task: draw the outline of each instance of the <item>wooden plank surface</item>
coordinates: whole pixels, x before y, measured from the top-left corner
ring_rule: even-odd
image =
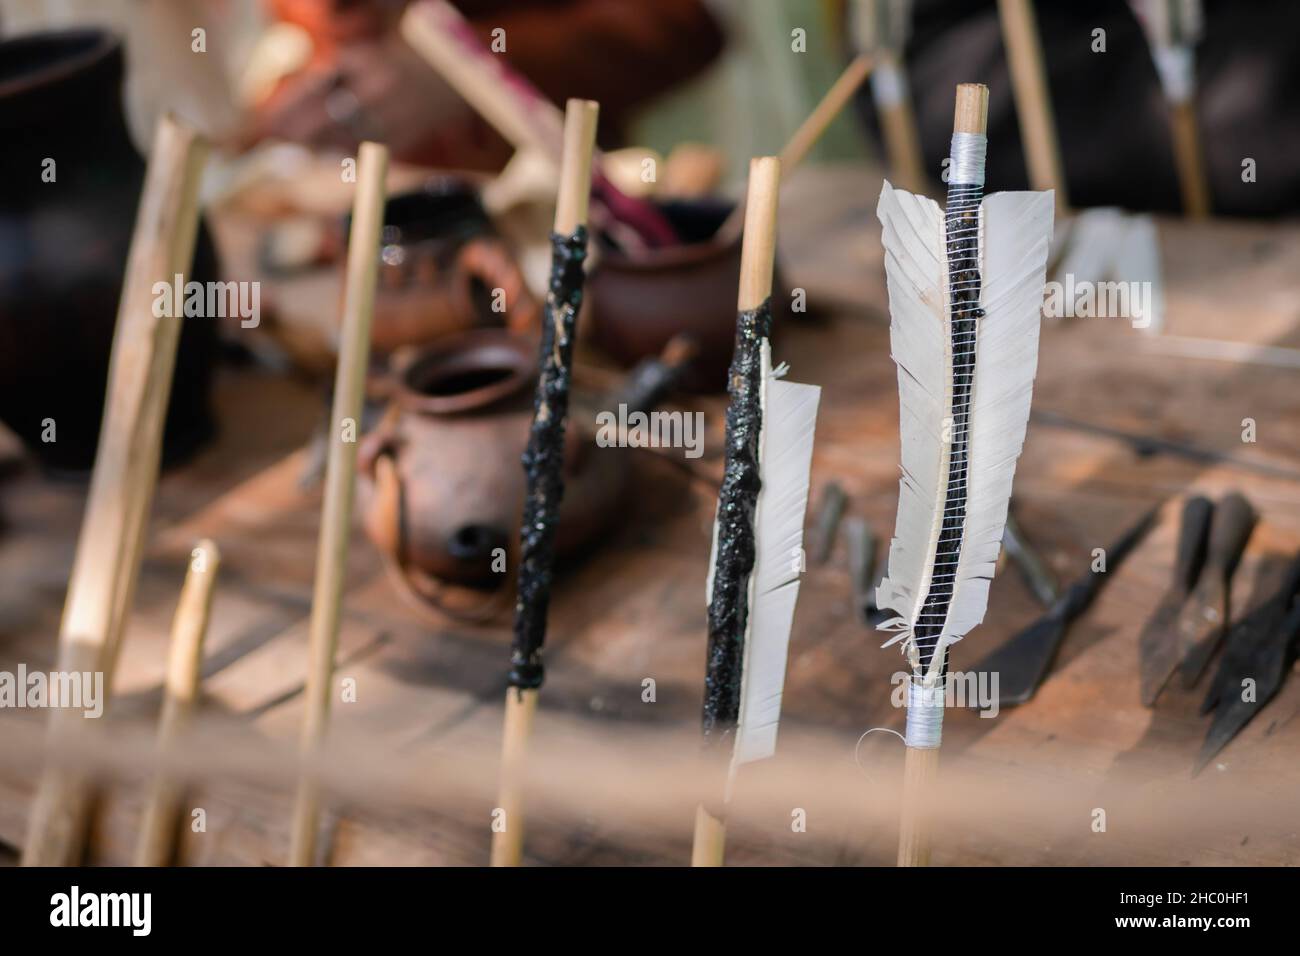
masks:
[[[1054,670],[1032,703],[989,719],[958,709],[948,717],[940,779],[988,798],[940,825],[936,864],[1300,863],[1300,838],[1292,810],[1300,796],[1300,681],[1293,680],[1205,774],[1189,777],[1208,720],[1196,716],[1196,693],[1173,692],[1152,713],[1137,704],[1136,635],[1170,577],[1178,495],[1241,489],[1263,515],[1233,589],[1242,608],[1265,562],[1300,548],[1300,483],[1236,467],[1137,454],[1121,442],[1034,421],[1017,475],[1014,504],[1023,527],[1062,578],[1072,577],[1149,506],[1165,502],[1162,521],[1072,630]],[[104,738],[135,757],[108,787],[94,842],[95,862],[127,863],[134,842],[147,749],[160,698],[168,628],[193,540],[210,535],[225,555],[209,636],[200,724],[215,742],[190,756],[220,769],[190,800],[206,812],[207,832],[186,834],[182,860],[193,864],[284,862],[319,499],[299,486],[306,442],[325,405],[316,388],[254,369],[224,368],[218,382],[221,439],[192,463],[164,475],[119,677],[121,696]],[[561,573],[553,605],[547,687],[536,729],[542,788],[562,795],[531,810],[525,862],[536,864],[681,864],[689,858],[690,802],[674,790],[661,753],[695,746],[705,649],[704,594],[714,493],[646,451],[602,449],[596,453],[637,455],[624,520]],[[485,864],[510,623],[433,625],[403,604],[359,530],[349,560],[338,678],[355,680],[357,702],[336,707],[338,797],[332,805],[325,848],[330,863]],[[902,728],[889,691],[902,660],[853,618],[843,537],[828,564],[807,569],[797,610],[778,757],[748,771],[729,839],[729,863],[892,863],[896,836],[887,796],[898,783],[902,743],[870,727]],[[808,170],[793,177],[782,200],[781,241],[786,278],[828,308],[778,331],[774,357],[824,389],[812,472],[814,507],[827,481],[837,480],[882,539],[891,533],[897,494],[897,401],[874,207],[880,180],[860,170]],[[1139,333],[1117,319],[1082,319],[1045,327],[1035,407],[1088,422],[1152,434],[1300,471],[1296,371],[1148,356]],[[1300,270],[1297,226],[1162,222],[1169,333],[1297,346],[1293,278]],[[57,622],[85,490],[23,470],[4,479],[0,563],[0,671],[52,666]],[[20,844],[44,721],[33,711],[0,711],[0,843]],[[953,667],[967,669],[1041,610],[1010,567],[994,581],[987,620],[953,650]],[[701,473],[718,473],[722,399],[692,400],[710,418]],[[546,774],[546,743],[572,759]],[[1242,443],[1242,418],[1255,419],[1259,441]],[[1035,817],[1021,804],[1041,793],[1045,811]],[[791,830],[792,811],[807,813],[807,832]],[[1109,810],[1106,832],[1092,829],[1096,809]],[[645,679],[655,680],[655,702],[642,700]],[[662,787],[664,814],[646,813]],[[623,790],[607,776],[630,766]]]

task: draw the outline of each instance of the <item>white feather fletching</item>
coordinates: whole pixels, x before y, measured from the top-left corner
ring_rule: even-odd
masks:
[[[965,520],[954,590],[937,648],[949,646],[982,621],[1004,529],[1015,467],[1024,441],[1035,374],[1047,255],[1052,236],[1053,194],[1049,191],[997,193],[984,199],[980,209],[981,304],[985,315],[979,320],[968,435],[969,455]],[[876,212],[882,224],[891,319],[891,351],[898,368],[900,400],[901,476],[898,514],[886,576],[878,588],[877,604],[898,614],[880,628],[895,631],[915,667],[918,660],[912,632],[930,585],[947,488],[948,444],[944,423],[951,415],[952,377],[944,211],[936,203],[885,183]]]
[[[771,369],[769,344],[762,343],[763,381],[760,463],[761,488],[755,508],[755,564],[749,581],[749,610],[743,655],[741,700],[732,767],[769,757],[775,753],[789,643],[802,563],[803,531],[809,491],[809,476],[820,387],[784,381]]]

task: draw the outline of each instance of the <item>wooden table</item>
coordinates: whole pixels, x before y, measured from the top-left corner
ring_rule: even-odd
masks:
[[[1189,775],[1208,721],[1196,715],[1197,693],[1173,691],[1151,712],[1137,703],[1136,635],[1170,578],[1179,496],[1241,489],[1263,516],[1233,588],[1238,608],[1251,604],[1252,583],[1267,561],[1300,548],[1300,482],[1229,464],[1208,465],[1168,455],[1141,457],[1120,440],[1034,421],[1016,477],[1015,508],[1023,527],[1061,577],[1070,579],[1149,506],[1165,502],[1162,521],[1072,629],[1053,671],[1032,703],[988,719],[958,708],[948,716],[941,773],[955,802],[983,786],[977,807],[940,825],[935,864],[1300,863],[1300,681],[1293,680],[1201,777]],[[140,773],[158,706],[168,630],[192,542],[211,535],[224,552],[208,645],[201,724],[210,741],[187,756],[220,768],[190,799],[205,815],[205,832],[185,834],[184,863],[282,863],[287,853],[291,765],[299,718],[319,496],[300,487],[305,444],[324,407],[317,387],[253,368],[224,368],[218,379],[219,440],[192,462],[163,476],[111,717],[101,729],[107,751],[122,747],[91,845],[94,862],[128,862],[141,803]],[[525,857],[532,864],[680,864],[688,860],[691,817],[679,793],[669,813],[645,820],[657,777],[629,778],[622,799],[608,799],[601,771],[694,746],[702,688],[706,576],[714,491],[646,451],[603,449],[598,453],[639,455],[624,522],[561,574],[553,606],[535,768],[563,798],[540,802],[530,817]],[[324,850],[332,864],[483,864],[487,858],[509,622],[474,626],[431,621],[402,603],[371,545],[358,530],[350,558],[338,679],[355,681],[356,703],[336,704],[338,798]],[[902,660],[853,617],[843,535],[827,564],[807,568],[796,615],[778,757],[745,774],[728,853],[729,863],[892,864],[896,834],[883,795],[896,789],[902,744],[866,729],[903,725],[889,692]],[[892,531],[897,485],[897,404],[875,204],[880,179],[861,169],[807,169],[793,178],[784,194],[781,236],[786,277],[823,309],[779,331],[775,358],[824,388],[812,476],[814,510],[827,481],[839,482],[882,540]],[[1157,435],[1300,473],[1296,371],[1152,356],[1122,319],[1079,319],[1045,326],[1034,409],[1098,425]],[[1162,223],[1169,333],[1295,346],[1300,229],[1293,225]],[[85,491],[24,469],[4,479],[0,550],[0,670],[52,667],[56,630]],[[21,845],[44,722],[41,712],[0,710],[0,844]],[[953,668],[967,668],[1042,610],[1010,567],[994,581],[987,620],[953,650]],[[717,474],[722,400],[713,396],[688,404],[709,413],[710,431],[698,472]],[[568,762],[546,771],[546,742],[568,748]],[[770,786],[793,796],[787,811],[758,799]],[[1050,809],[1036,816],[1020,812],[1040,792]],[[855,773],[864,779],[860,817],[850,791]],[[1255,419],[1258,441],[1242,443],[1243,418]],[[790,826],[802,809],[807,832]]]

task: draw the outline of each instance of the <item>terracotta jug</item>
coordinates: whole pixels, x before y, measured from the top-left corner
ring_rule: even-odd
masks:
[[[359,451],[359,502],[367,533],[399,572],[403,583],[423,601],[451,611],[444,596],[448,584],[499,592],[514,568],[525,489],[521,458],[529,436],[537,371],[536,339],[496,329],[481,329],[439,339],[399,370],[392,404],[379,427],[366,436]],[[565,492],[557,535],[557,553],[562,557],[586,546],[610,519],[619,503],[628,468],[627,456],[595,445],[593,433],[572,405],[565,450]]]

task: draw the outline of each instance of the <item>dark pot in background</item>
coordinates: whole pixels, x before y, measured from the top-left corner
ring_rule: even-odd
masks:
[[[123,54],[119,39],[94,29],[28,35],[0,41],[0,180],[4,185],[0,216],[0,417],[49,468],[76,473],[92,467],[103,408],[109,359],[122,280],[145,168],[129,138],[122,104]],[[169,464],[187,456],[212,435],[213,427],[208,398],[218,335],[214,319],[187,319],[183,323],[164,439],[163,458]],[[215,278],[215,255],[208,233],[201,226],[191,278],[201,282]],[[55,421],[56,442],[42,441],[46,418]],[[55,182],[42,181],[46,158],[54,160]]]
[[[537,375],[536,340],[501,329],[481,329],[444,338],[422,351],[398,372],[393,403],[382,424],[366,436],[359,451],[359,507],[368,534],[417,595],[447,611],[438,599],[439,584],[498,587],[507,577],[493,568],[493,549],[504,548],[514,568],[526,486],[521,458],[529,437]],[[609,523],[624,487],[629,467],[627,455],[596,449],[592,431],[573,419],[572,408],[565,448],[565,489],[555,547],[561,556],[579,550]]]
[[[494,231],[473,183],[442,175],[431,179],[423,188],[388,198],[380,247],[376,252],[380,263],[372,327],[372,346],[377,354],[389,354],[403,346],[428,344],[441,336],[474,328],[504,324],[514,331],[536,333],[540,320],[540,307],[528,290],[514,256]],[[493,312],[493,289],[503,289],[505,313]],[[350,234],[350,216],[344,219],[343,235]]]
[[[741,250],[741,236],[727,243],[716,239],[716,233],[732,209],[732,203],[716,199],[665,202],[659,205],[682,239],[682,244],[631,254],[604,246],[586,284],[593,343],[626,367],[661,353],[669,341],[680,334],[692,338],[699,352],[681,376],[680,388],[698,392],[718,392],[726,389],[726,375],[734,347]],[[778,335],[781,321],[790,315],[790,294],[782,283],[778,267],[773,280],[773,313]]]

